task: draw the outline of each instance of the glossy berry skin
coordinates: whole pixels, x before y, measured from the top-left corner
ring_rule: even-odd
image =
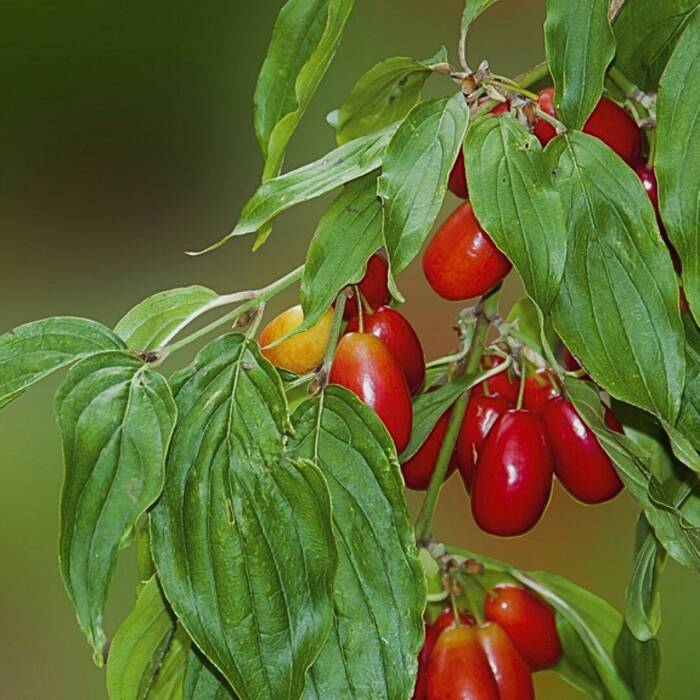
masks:
[[[624,109],[605,97],[602,97],[585,124],[583,132],[596,137],[605,143],[630,165],[634,166],[638,164],[641,157],[642,145],[642,132],[634,120]],[[535,124],[534,133],[544,146],[557,135],[553,126],[540,118]],[[552,116],[556,116],[554,106],[554,89],[550,87],[540,91],[538,99],[538,105],[541,110]]]
[[[555,473],[562,484],[575,498],[585,503],[594,504],[606,501],[617,495],[623,486],[610,460],[593,433],[578,415],[573,405],[562,396],[548,402],[542,412],[542,416],[554,460]]]
[[[501,282],[511,269],[511,264],[482,229],[475,217],[470,202],[464,202],[450,215],[437,231],[426,250],[423,259],[423,270],[430,285],[439,296],[449,300],[463,300],[483,295]]]
[[[542,369],[528,375],[525,380],[523,403],[524,408],[536,412],[541,411],[549,400],[559,395],[559,389],[554,375],[546,370]]]
[[[472,513],[478,525],[488,533],[501,536],[513,536],[525,533],[538,522],[547,505],[551,491],[553,469],[551,456],[541,420],[537,414],[526,410],[511,410],[499,418],[489,432],[476,465],[471,494]]]
[[[500,416],[504,415],[511,407],[509,402],[502,398],[473,393],[470,397],[457,440],[456,449],[458,467],[467,491],[471,491],[475,465],[488,433]]]
[[[331,383],[343,386],[351,391],[372,408],[383,421],[395,443],[398,452],[403,451],[408,444],[412,422],[412,402],[403,370],[389,350],[379,338],[367,333],[350,333],[341,339],[336,350],[329,377]]]
[[[440,449],[446,433],[451,411],[449,411],[442,415],[424,443],[413,456],[400,466],[406,486],[413,490],[427,490],[437,461]],[[457,466],[456,455],[452,455],[445,478],[446,481],[452,474]]]
[[[419,339],[412,326],[404,316],[397,311],[387,306],[382,306],[373,313],[363,315],[364,331],[381,339],[395,357],[404,370],[409,388],[412,394],[417,392],[422,385],[425,377],[425,360],[423,350]],[[359,318],[355,317],[348,323],[347,332],[355,332],[359,330]]]
[[[562,653],[561,643],[557,632],[555,615],[551,607],[537,595],[519,586],[503,584],[493,588],[484,599],[484,610],[487,620],[497,623],[507,634],[520,655],[532,671],[548,668],[557,663]]]
[[[301,306],[294,306],[280,314],[269,322],[262,331],[259,338],[262,354],[277,367],[286,369],[299,374],[304,374],[311,371],[321,364],[329,341],[333,322],[333,313],[330,308],[317,323],[307,330],[292,337],[276,346],[269,348],[265,346],[284,336],[302,324],[304,316]]]
[[[357,285],[362,295],[373,310],[388,303],[391,298],[388,286],[388,262],[381,254],[375,253],[369,258],[365,274]],[[348,320],[358,314],[358,300],[354,297],[347,300],[344,310],[344,319]]]
[[[508,369],[495,375],[475,386],[472,390],[472,395],[485,395],[498,397],[507,401],[514,407],[517,399],[519,384]],[[503,363],[504,359],[497,355],[483,355],[480,362],[483,370],[487,370],[497,366]]]
[[[497,624],[489,622],[481,626],[477,631],[478,638],[487,658],[499,692],[499,697],[504,700],[534,700],[534,690],[530,670],[506,632]]]
[[[658,188],[657,180],[654,171],[649,168],[644,164],[640,164],[634,169],[638,176],[656,211],[658,217],[659,211]]]

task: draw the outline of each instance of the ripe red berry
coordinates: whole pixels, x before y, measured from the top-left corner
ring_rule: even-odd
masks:
[[[423,259],[423,267],[426,278],[435,292],[442,297],[449,300],[463,300],[483,295],[501,282],[511,269],[511,264],[482,229],[475,217],[470,202],[464,202],[452,213],[437,231],[426,250]]]
[[[381,254],[375,253],[369,258],[365,274],[358,285],[360,292],[372,309],[376,309],[390,301],[391,297],[388,286],[388,262]],[[359,314],[357,299],[351,298],[346,303],[343,316],[346,321]]]
[[[517,399],[519,384],[510,369],[503,371],[476,385],[472,390],[472,395],[486,395],[501,398],[507,401],[514,407]],[[483,355],[480,362],[483,370],[487,370],[498,366],[505,362],[504,358],[498,355]]]
[[[551,607],[537,595],[519,586],[508,584],[502,584],[493,588],[486,597],[484,603],[484,610],[487,619],[500,625],[510,638],[520,655],[533,671],[550,667],[557,663],[563,652],[557,630],[555,616]]]
[[[397,311],[387,306],[381,306],[373,313],[363,315],[363,321],[364,331],[381,339],[395,357],[404,370],[410,390],[412,394],[418,391],[423,383],[425,375],[425,362],[423,350],[419,339],[412,326],[404,316]],[[355,317],[348,323],[347,332],[355,332],[359,330],[359,317]]]
[[[331,383],[341,385],[353,392],[374,410],[384,423],[393,439],[399,453],[405,449],[409,440],[412,422],[412,402],[403,370],[393,355],[380,339],[368,333],[352,333],[344,336],[339,342],[331,368],[329,379]]]
[[[528,375],[525,380],[523,403],[524,408],[537,412],[541,411],[548,400],[555,397],[559,394],[558,384],[554,374],[544,369],[540,369],[535,372]]]
[[[426,440],[416,453],[401,466],[402,472],[406,486],[413,490],[426,490],[429,485],[447,429],[451,411],[447,411],[440,418]],[[444,480],[450,477],[456,468],[457,464],[456,458],[453,454]]]
[[[486,655],[499,692],[499,697],[503,700],[509,699],[526,700],[534,700],[534,689],[530,670],[527,665],[506,633],[499,625],[490,622],[481,626],[477,631],[479,641]]]
[[[546,433],[553,455],[555,473],[562,484],[574,497],[583,502],[591,504],[600,503],[610,499],[619,493],[623,486],[609,457],[602,448],[595,435],[582,420],[571,403],[561,396],[548,401],[542,412]],[[617,421],[611,414],[605,421]]]
[[[552,461],[541,420],[537,414],[524,410],[511,410],[499,418],[489,432],[476,465],[472,488],[472,512],[476,522],[485,531],[493,535],[510,536],[524,534],[538,522],[546,507],[551,493],[552,477]]]
[[[642,146],[642,132],[632,117],[621,107],[604,96],[595,108],[584,126],[584,132],[600,139],[629,164],[633,166],[637,165],[641,156]],[[557,135],[554,127],[541,118],[535,123],[534,132],[544,146]],[[550,87],[540,91],[538,99],[538,106],[544,112],[552,116],[556,116],[554,106],[554,89]]]
[[[635,171],[640,179],[644,189],[647,193],[658,215],[659,211],[658,188],[657,180],[654,171],[649,168],[644,164],[640,164],[635,167]]]

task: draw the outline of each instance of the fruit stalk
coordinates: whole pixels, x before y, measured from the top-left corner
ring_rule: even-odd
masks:
[[[420,545],[429,543],[433,516],[451,457],[454,450],[469,398],[469,392],[465,392],[454,404],[445,435],[420,513],[416,525],[416,541]],[[499,286],[482,298],[477,308],[477,319],[469,350],[463,365],[458,372],[451,375],[452,381],[463,373],[472,373],[478,370],[491,318],[497,310]]]

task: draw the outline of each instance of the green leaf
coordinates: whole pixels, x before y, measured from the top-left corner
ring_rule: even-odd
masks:
[[[160,292],[142,301],[128,312],[117,324],[114,331],[125,342],[128,347],[137,350],[154,350],[164,345],[195,319],[207,311],[221,304],[216,302],[224,303],[216,292],[201,286],[192,286]]]
[[[513,324],[517,323],[517,328],[521,335],[525,337],[527,344],[541,354],[544,354],[543,337],[550,348],[556,347],[559,340],[554,330],[549,316],[544,318],[544,325],[542,322],[536,304],[528,297],[523,297],[512,306],[507,318],[507,322]]]
[[[662,73],[680,36],[685,28],[691,14],[700,3],[695,0],[626,0],[614,24],[614,31],[617,43],[615,64],[625,76],[643,90],[650,92],[656,91]]]
[[[334,57],[342,37],[343,30],[354,4],[354,0],[289,0],[282,8],[275,24],[270,45],[260,72],[254,98],[255,108],[255,130],[265,162],[263,181],[277,176],[281,170],[287,145]]]
[[[547,10],[545,25],[545,45],[547,62],[555,87],[555,106],[558,117],[570,129],[581,129],[602,95],[606,69],[615,55],[615,40],[608,18],[609,0],[547,0],[546,6]]]
[[[403,484],[392,441],[376,414],[352,394],[341,387],[329,386],[319,398],[302,403],[293,418],[295,430],[291,452],[298,457],[314,460],[326,478],[331,492],[334,530],[339,547],[339,562],[334,591],[335,612],[333,629],[320,655],[308,674],[304,698],[409,698],[413,686],[416,670],[416,658],[423,639],[422,615],[426,600],[425,583],[403,494]]]
[[[474,20],[484,11],[498,0],[466,0],[461,22],[461,31],[466,32]]]
[[[80,625],[94,650],[95,661],[100,665],[106,640],[102,627],[102,617],[109,584],[115,567],[118,551],[132,536],[136,521],[158,497],[163,485],[165,457],[177,415],[176,409],[167,381],[134,356],[124,351],[107,351],[87,357],[72,367],[56,395],[55,408],[62,439],[65,476],[61,495],[59,548],[61,569],[66,589],[74,604]]]
[[[569,232],[567,261],[560,292],[552,308],[554,326],[566,345],[579,359],[595,381],[615,397],[647,409],[674,424],[679,411],[685,376],[684,335],[678,308],[678,291],[670,255],[660,236],[653,208],[634,171],[599,140],[586,134],[575,133],[556,139],[548,148],[556,173],[554,183],[561,195]]]
[[[665,69],[660,82],[657,113],[655,168],[659,185],[659,200],[662,217],[669,237],[681,260],[683,287],[696,323],[700,323],[700,237],[698,227],[700,219],[700,202],[697,195],[700,185],[700,11],[696,11],[690,19]]]
[[[124,349],[124,344],[110,329],[92,320],[72,317],[54,317],[21,325],[0,337],[0,409],[8,404],[39,380],[87,355],[107,350]]]
[[[648,641],[657,635],[661,622],[661,614],[659,584],[665,561],[665,551],[661,546],[645,516],[640,514],[637,526],[634,564],[627,590],[627,601],[625,615],[626,621],[632,634],[640,641]]]
[[[327,193],[378,168],[381,164],[384,151],[397,126],[392,126],[377,132],[354,140],[335,149],[322,158],[295,170],[272,179],[262,184],[253,196],[246,204],[236,226],[232,232],[202,252],[207,252],[219,247],[233,237],[254,233],[280,213],[294,206]]]
[[[652,639],[642,642],[635,638],[626,624],[623,626],[615,646],[615,659],[622,676],[633,691],[635,700],[657,700],[660,674],[661,654],[659,643],[657,639]]]
[[[176,621],[163,596],[155,575],[146,583],[139,596],[135,607],[119,628],[111,644],[107,668],[107,687],[110,700],[172,700],[182,697],[182,688],[189,641],[182,631],[178,629]]]
[[[619,613],[606,602],[588,591],[561,577],[547,572],[533,572],[526,574],[515,571],[514,576],[520,581],[543,597],[556,611],[564,655],[563,659],[554,669],[574,685],[591,693],[595,697],[616,700],[637,700],[620,677],[614,658],[615,643],[622,626],[622,619]]]
[[[256,344],[242,335],[234,334],[217,339],[204,348],[193,364],[171,379],[180,415],[167,461],[168,476],[161,499],[151,513],[151,538],[154,561],[166,596],[188,634],[241,698],[277,699],[301,695],[306,670],[317,656],[331,627],[331,594],[337,559],[331,524],[330,501],[325,481],[317,468],[307,461],[290,459],[284,452],[284,434],[288,421],[282,381],[272,365],[262,357]]]
[[[236,700],[234,693],[228,687],[219,673],[208,664],[199,651],[192,646],[188,656],[184,684],[183,700]]]
[[[344,144],[353,139],[383,128],[403,119],[420,100],[423,87],[431,72],[431,65],[446,63],[448,59],[446,50],[442,48],[440,52],[430,59],[422,61],[404,57],[395,57],[387,59],[375,65],[357,81],[349,96],[333,116],[333,124],[338,144]]]
[[[678,429],[688,438],[696,450],[700,450],[700,330],[686,313],[683,317],[686,337],[686,382],[677,424]]]
[[[383,170],[378,182],[378,192],[384,203],[384,235],[392,272],[394,276],[406,268],[420,250],[438,214],[445,195],[449,175],[463,141],[468,122],[469,112],[463,94],[457,93],[452,97],[435,99],[421,104],[414,108],[401,124],[391,140],[384,157]]]
[[[347,185],[321,219],[308,249],[306,263],[301,283],[300,297],[304,313],[304,322],[300,330],[310,327],[320,319],[343,288],[362,279],[368,258],[381,246],[382,218],[381,205],[376,192],[377,181],[376,174],[369,174],[364,177]]]
[[[470,197],[476,217],[495,243],[513,263],[521,275],[526,291],[545,313],[553,302],[561,282],[566,258],[567,234],[559,195],[553,186],[548,160],[536,138],[514,118],[505,116],[500,118],[490,116],[478,120],[469,130],[465,145],[466,166],[470,176]]]

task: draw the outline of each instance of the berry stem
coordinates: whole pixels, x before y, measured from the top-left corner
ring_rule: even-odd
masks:
[[[527,368],[524,359],[520,364],[520,379],[516,407],[518,411],[522,409],[527,376]]]
[[[453,406],[445,435],[431,478],[429,486],[416,523],[416,540],[419,545],[425,544],[430,541],[433,515],[436,508],[440,493],[469,399],[469,392],[465,392]],[[493,317],[497,309],[499,287],[483,297],[478,306],[476,324],[468,353],[461,371],[470,375],[478,370],[490,323],[489,319]],[[453,381],[460,374],[452,377]]]
[[[528,88],[535,84],[547,76],[549,72],[548,67],[546,62],[542,62],[516,77],[513,82],[520,88]],[[489,99],[477,106],[471,114],[472,119],[487,113],[492,109],[499,104],[497,100]]]
[[[364,333],[364,316],[363,299],[362,294],[358,285],[353,286],[358,313],[358,329],[360,333]]]

